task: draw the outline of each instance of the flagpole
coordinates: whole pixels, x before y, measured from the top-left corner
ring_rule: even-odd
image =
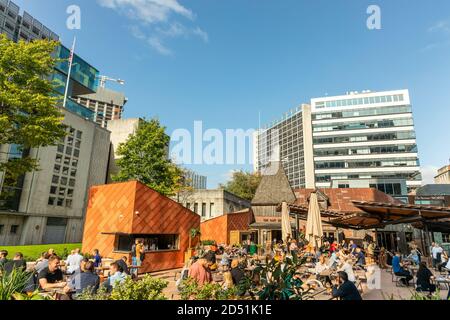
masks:
[[[76,37],[74,37],[72,48],[70,53],[69,62],[69,66],[66,84],[64,97],[63,106],[65,109],[66,107],[68,95],[69,86],[71,74],[73,64],[73,60],[76,42]]]

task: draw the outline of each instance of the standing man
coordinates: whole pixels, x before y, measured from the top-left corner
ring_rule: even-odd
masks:
[[[437,269],[440,263],[441,263],[443,250],[441,246],[439,244],[435,243],[432,249],[433,267],[433,268]]]
[[[144,246],[142,241],[138,239],[136,239],[134,244],[132,248],[132,262],[133,266],[141,267],[144,256],[145,250],[144,251]],[[137,277],[138,275],[138,268],[133,268],[132,270],[132,274]]]
[[[67,259],[67,265],[68,267],[67,272],[71,274],[79,270],[80,268],[81,263],[83,259],[83,257],[84,256],[80,255],[80,249],[76,248],[73,252]]]

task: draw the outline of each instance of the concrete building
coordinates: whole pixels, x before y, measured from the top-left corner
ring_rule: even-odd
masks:
[[[50,79],[57,83],[54,93],[58,100],[57,105],[65,115],[63,122],[68,128],[67,136],[59,142],[57,146],[28,149],[15,145],[0,145],[0,162],[27,156],[38,159],[40,170],[27,173],[14,182],[5,181],[5,172],[0,172],[0,245],[20,245],[77,242],[81,241],[85,209],[87,202],[87,191],[91,185],[105,184],[110,146],[110,132],[94,123],[95,113],[87,108],[77,103],[72,97],[96,92],[99,71],[77,55],[72,56],[74,64],[69,82],[69,95],[65,109],[62,104],[69,68],[68,59],[71,51],[60,44],[53,55],[61,60],[55,67]],[[10,1],[0,0],[0,15],[9,16],[0,25],[4,29],[5,23],[10,24],[16,22],[14,34],[8,34],[13,41],[21,39],[28,41],[33,39],[48,38],[57,39],[57,36],[25,12],[23,17],[19,16],[19,8]]]
[[[122,118],[124,107],[128,100],[123,93],[100,87],[99,86],[97,92],[91,94],[83,95],[75,97],[75,100],[80,104],[95,112],[96,117],[94,121],[106,129],[108,121],[113,120],[118,120]]]
[[[446,166],[445,166],[438,170],[438,174],[435,178],[435,183],[438,184],[450,184],[450,165]]]
[[[282,161],[284,169],[293,188],[310,188],[314,187],[314,172],[312,152],[311,119],[311,109],[309,105],[303,105],[285,114],[283,118],[264,127],[256,132],[254,138],[254,170],[260,172],[265,169],[269,169],[271,162]]]
[[[25,11],[21,17],[19,6],[8,0],[0,0],[0,32],[7,35],[9,39],[16,41],[21,39],[27,41],[35,39],[46,39],[59,40],[59,37],[53,32],[36,19],[26,12]]]
[[[174,199],[188,209],[200,215],[202,220],[206,220],[245,209],[249,208],[251,206],[250,202],[222,189],[218,189],[216,190],[195,190],[191,192],[186,192],[178,194]]]

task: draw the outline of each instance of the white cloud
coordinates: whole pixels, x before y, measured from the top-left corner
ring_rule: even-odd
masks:
[[[427,30],[430,32],[443,32],[450,33],[450,25],[449,21],[442,20],[437,22]]]
[[[437,174],[437,172],[439,169],[439,167],[429,165],[421,168],[423,182],[424,186],[426,184],[434,184],[434,178]]]
[[[176,20],[182,17],[192,25],[196,15],[189,9],[180,4],[178,0],[97,0],[100,5],[113,10],[128,17],[136,22],[130,28],[132,35],[136,38],[144,41],[159,53],[163,55],[171,55],[172,51],[164,44],[169,38],[173,39],[182,37],[186,39],[194,36],[199,38],[208,43],[208,34],[196,25],[188,27]]]

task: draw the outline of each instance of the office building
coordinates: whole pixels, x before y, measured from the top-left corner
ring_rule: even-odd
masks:
[[[88,108],[95,113],[95,122],[96,122],[106,129],[108,121],[113,120],[118,120],[122,119],[122,115],[124,110],[124,107],[128,100],[123,93],[114,91],[106,88],[98,87],[98,90],[94,93],[84,95],[80,95],[74,98],[78,103]]]
[[[317,98],[311,100],[314,158],[316,186],[320,188],[330,188],[333,180],[378,179],[405,179],[409,191],[421,186],[422,182],[411,103],[408,90],[397,90],[399,91],[377,92],[365,91],[361,93],[353,92],[343,96]],[[389,194],[393,194],[390,189],[384,191]]]
[[[254,140],[254,169],[259,172],[269,168],[271,163],[281,161],[283,164],[284,170],[293,188],[310,188],[314,187],[314,173],[312,153],[311,122],[311,109],[309,105],[303,105],[286,113],[282,119],[274,122],[260,129],[255,133]]]
[[[434,179],[436,184],[450,184],[450,165],[446,166],[445,166],[438,170],[438,174]]]
[[[57,63],[50,78],[57,84],[53,93],[58,98],[57,107],[61,108],[64,118],[63,122],[67,127],[67,136],[60,141],[57,146],[36,148],[22,151],[17,145],[0,145],[0,162],[16,157],[30,156],[39,160],[39,171],[27,173],[11,184],[4,181],[4,173],[0,173],[0,245],[21,245],[76,242],[81,241],[84,221],[84,213],[87,203],[87,192],[91,185],[105,184],[110,146],[110,132],[94,123],[95,113],[70,98],[74,96],[96,93],[99,71],[74,53],[74,63],[69,83],[69,95],[65,109],[62,104],[69,68],[68,60],[71,51],[61,44],[55,51],[54,56],[64,60]],[[16,22],[15,33],[8,35],[15,41],[22,39],[27,41],[46,37],[57,38],[53,33],[28,14],[19,17],[19,8],[10,1],[0,0],[0,11],[7,14],[8,25],[12,24],[13,15]],[[29,25],[31,32],[26,39],[25,29]]]
[[[343,96],[316,98],[311,100],[310,105],[305,105],[289,113],[282,119],[258,131],[255,138],[255,170],[260,171],[272,161],[281,161],[292,188],[327,188],[348,186],[358,184],[363,187],[357,180],[367,182],[370,186],[397,197],[405,197],[408,192],[420,186],[422,182],[411,103],[408,90],[380,92],[365,91],[361,93],[352,92]],[[402,180],[406,181],[406,192],[402,184]]]

